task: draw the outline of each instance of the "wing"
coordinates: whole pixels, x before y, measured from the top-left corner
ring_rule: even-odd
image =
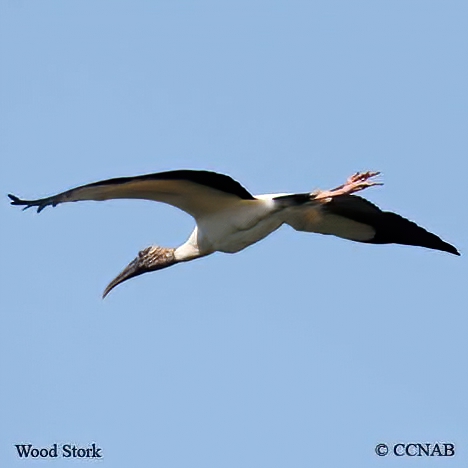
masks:
[[[93,183],[77,187],[50,197],[34,200],[23,200],[9,193],[12,205],[24,205],[25,209],[36,206],[38,213],[48,206],[55,206],[61,203],[88,200],[99,201],[113,199],[143,199],[166,203],[174,206],[190,214],[195,218],[218,211],[241,200],[253,200],[254,198],[247,190],[229,176],[208,171],[184,170],[178,170],[132,177],[116,178]]]
[[[320,205],[303,205],[290,210],[286,215],[285,222],[297,230],[333,235],[354,241],[378,244],[394,243],[398,244],[418,246],[449,252],[456,255],[460,255],[456,248],[413,222],[406,219],[395,213],[383,211],[370,202],[360,197],[352,195],[343,195],[332,198],[330,202]]]

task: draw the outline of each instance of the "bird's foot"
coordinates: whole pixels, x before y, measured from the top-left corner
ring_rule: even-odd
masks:
[[[372,186],[382,185],[384,183],[378,182],[368,180],[380,174],[380,172],[367,171],[362,173],[358,172],[348,178],[344,184],[331,190],[322,191],[320,190],[312,193],[312,200],[320,200],[329,201],[331,198],[342,195],[348,195],[365,189]]]

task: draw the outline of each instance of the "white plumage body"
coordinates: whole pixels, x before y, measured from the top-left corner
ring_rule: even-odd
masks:
[[[272,200],[242,200],[241,202],[212,214],[202,216],[196,218],[198,229],[197,237],[201,253],[210,253],[216,251],[228,253],[235,253],[262,239],[280,227],[283,222],[279,212]]]

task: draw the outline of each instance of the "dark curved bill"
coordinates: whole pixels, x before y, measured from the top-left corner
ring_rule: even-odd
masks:
[[[142,260],[141,257],[137,257],[115,278],[111,281],[104,291],[102,298],[104,299],[109,293],[113,289],[118,285],[127,280],[134,277],[144,273],[148,271],[148,269]]]

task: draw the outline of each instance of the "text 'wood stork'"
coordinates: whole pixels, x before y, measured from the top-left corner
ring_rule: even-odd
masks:
[[[36,206],[39,213],[48,205],[55,206],[61,203],[88,200],[98,201],[123,198],[146,199],[170,204],[190,214],[196,220],[196,227],[186,242],[178,248],[149,247],[141,251],[138,255],[105,289],[103,298],[116,286],[126,280],[144,273],[159,270],[175,264],[206,256],[215,252],[235,253],[261,240],[284,224],[292,226],[295,230],[333,235],[353,241],[377,244],[392,243],[419,246],[460,255],[456,248],[412,222],[394,213],[383,211],[368,201],[352,194],[368,187],[382,184],[369,180],[380,173],[376,172],[357,173],[349,178],[346,183],[332,190],[295,194],[252,195],[243,187],[229,176],[207,171],[189,170],[177,170],[140,176],[110,179],[77,187],[50,197],[34,200],[23,200],[13,195],[8,195],[13,205],[24,205],[25,209]]]

